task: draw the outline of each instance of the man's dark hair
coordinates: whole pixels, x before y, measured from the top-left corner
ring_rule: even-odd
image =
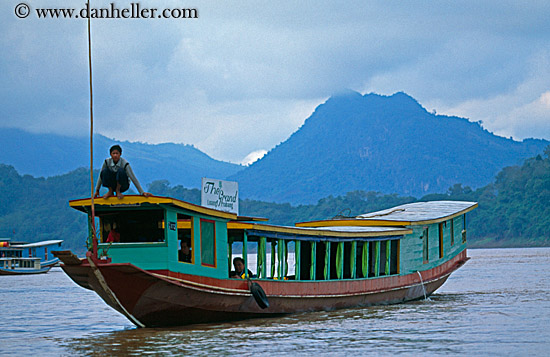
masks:
[[[113,153],[111,152],[115,150],[119,151],[120,154],[122,154],[122,150],[121,146],[117,144],[118,145],[113,145],[110,149],[109,153]]]
[[[235,262],[239,261],[243,264],[245,263],[243,258],[239,257],[237,257],[233,259],[233,263],[237,263]]]

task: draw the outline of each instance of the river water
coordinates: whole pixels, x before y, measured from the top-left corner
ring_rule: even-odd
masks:
[[[247,355],[289,354],[310,355],[387,355],[454,354],[504,356],[515,355],[548,356],[550,349],[550,248],[531,248],[527,249],[513,249],[469,250],[470,261],[451,276],[445,285],[427,300],[398,305],[292,315],[278,318],[251,320],[240,322],[165,329],[137,329],[121,315],[108,307],[94,293],[76,286],[58,267],[46,274],[31,276],[0,276],[0,354],[28,354],[73,356],[78,355],[205,355],[209,354],[222,355],[232,354]]]

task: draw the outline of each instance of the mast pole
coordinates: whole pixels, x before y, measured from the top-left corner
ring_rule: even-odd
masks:
[[[91,190],[91,215],[92,237],[92,257],[97,259],[98,254],[98,244],[95,225],[95,214],[94,191],[93,162],[93,134],[94,130],[93,113],[93,97],[92,74],[92,65],[91,42],[91,26],[90,5],[90,1],[87,2],[88,10],[87,26],[88,34],[88,53],[89,75],[90,106],[90,168]]]

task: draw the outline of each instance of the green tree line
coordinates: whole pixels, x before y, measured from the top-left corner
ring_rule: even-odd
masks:
[[[471,247],[497,247],[550,246],[550,146],[543,154],[526,160],[521,166],[506,167],[498,173],[493,183],[475,190],[457,183],[445,193],[428,195],[419,199],[391,194],[383,194],[376,192],[354,191],[341,196],[323,198],[315,204],[297,205],[265,202],[246,199],[240,201],[240,214],[245,216],[266,217],[273,224],[292,225],[296,222],[346,216],[354,216],[411,202],[433,200],[453,200],[476,201],[480,206],[469,214],[468,235]],[[90,196],[90,177],[88,169],[79,169],[63,175],[46,178],[36,178],[28,175],[20,176],[12,166],[0,164],[0,237],[10,237],[14,240],[31,242],[52,239],[64,239],[64,247],[82,254],[85,250],[84,244],[87,233],[85,215],[69,207],[68,200]],[[200,205],[200,190],[188,189],[180,185],[172,186],[168,181],[162,180],[148,184],[148,190],[156,195],[172,197]]]

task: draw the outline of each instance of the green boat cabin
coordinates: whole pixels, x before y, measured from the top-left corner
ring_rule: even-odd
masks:
[[[100,255],[110,258],[112,263],[130,263],[144,270],[168,271],[229,280],[233,257],[240,256],[245,260],[245,271],[250,270],[256,279],[275,279],[287,281],[315,281],[349,279],[370,279],[392,275],[403,275],[432,268],[462,252],[466,247],[466,213],[475,208],[477,203],[445,201],[414,203],[346,219],[296,223],[296,227],[275,226],[262,223],[263,219],[242,217],[165,197],[126,196],[121,202],[115,198],[95,200],[95,213]],[[89,214],[89,228],[91,232],[91,199],[70,201],[71,206]],[[111,231],[117,232],[114,240],[108,242]],[[91,249],[91,233],[87,243]],[[189,246],[189,255],[184,246]]]

